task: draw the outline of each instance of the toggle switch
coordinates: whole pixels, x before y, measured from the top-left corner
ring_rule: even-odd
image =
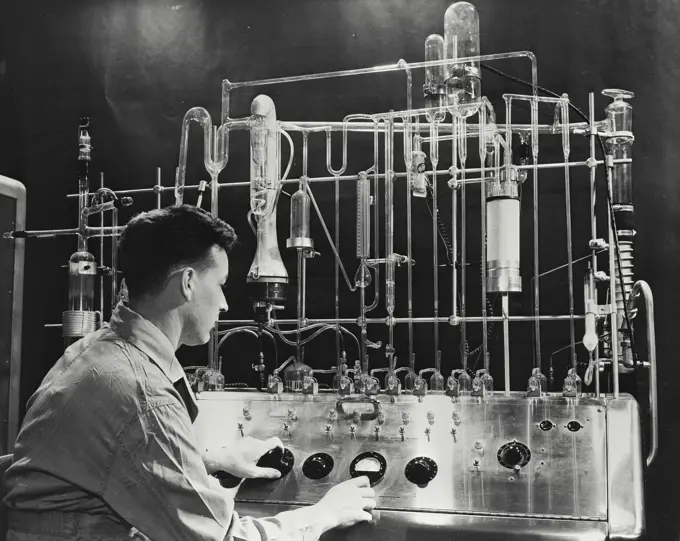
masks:
[[[485,456],[484,455],[484,449],[483,445],[480,441],[476,441],[474,445],[474,449],[477,454],[481,457]]]

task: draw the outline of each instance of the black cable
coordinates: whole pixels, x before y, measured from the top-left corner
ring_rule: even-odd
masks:
[[[618,233],[609,186],[607,181],[606,190],[611,226],[614,233],[615,249],[615,253],[617,261],[617,267],[619,274],[619,284],[623,301],[624,315],[627,326],[627,333],[630,339],[634,368],[637,370],[639,366],[639,361],[635,349],[634,340],[623,282],[622,262],[621,261]],[[505,73],[490,66],[482,63],[481,67],[495,74],[533,89],[534,87],[531,83]],[[590,118],[577,107],[569,101],[569,105],[585,122],[590,123]],[[605,165],[605,175],[607,166],[606,161],[607,152],[601,137],[598,132],[597,136]],[[561,98],[558,94],[536,84],[536,89],[552,97]],[[612,341],[616,335],[612,332]],[[612,362],[618,362],[618,358],[617,360]]]
[[[453,253],[453,247],[445,225],[440,215],[438,209],[436,215],[439,236],[446,248],[447,258],[450,268],[453,268],[455,264],[458,260],[457,255]],[[426,193],[426,204],[431,217],[433,216],[434,196],[430,183],[428,183]],[[468,341],[464,345],[466,358],[479,353],[483,350],[483,343],[476,347],[474,350],[470,351]],[[487,325],[487,340],[492,339],[494,335],[495,321],[489,321]],[[486,303],[489,316],[494,316],[494,306],[497,296],[497,294],[492,303],[487,296]],[[484,278],[481,273],[481,260],[480,263],[480,283]],[[473,367],[473,375],[479,358],[479,356]]]

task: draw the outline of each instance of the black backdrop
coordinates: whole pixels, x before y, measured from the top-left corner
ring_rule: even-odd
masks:
[[[0,4],[0,173],[21,180],[28,188],[28,225],[31,230],[75,226],[75,201],[64,196],[76,190],[77,118],[91,116],[94,151],[91,171],[92,189],[97,189],[101,171],[112,189],[153,187],[156,167],[161,167],[165,186],[171,184],[177,160],[181,119],[188,107],[201,104],[219,119],[221,78],[238,81],[345,69],[423,59],[423,41],[430,33],[441,33],[447,1],[409,2],[402,0],[312,0],[244,2],[124,0],[93,2],[33,0]],[[599,94],[606,87],[635,91],[634,197],[637,211],[636,276],[647,280],[656,294],[661,433],[659,457],[647,475],[648,527],[652,539],[678,538],[674,456],[680,449],[673,411],[675,378],[680,374],[674,361],[672,309],[679,302],[674,280],[680,270],[678,222],[675,212],[680,191],[674,175],[680,160],[674,149],[678,138],[676,89],[680,79],[675,27],[680,11],[677,3],[659,0],[542,2],[481,0],[475,3],[481,16],[481,53],[530,50],[538,56],[540,85],[566,94],[587,113],[588,92],[596,92],[597,119],[608,101]],[[24,321],[22,404],[60,354],[61,342],[58,329],[44,329],[45,324],[58,323],[66,302],[67,281],[63,266],[76,245],[73,238],[28,240]],[[279,118],[289,120],[341,120],[345,114],[403,108],[404,76],[400,74],[265,88],[277,104]],[[221,192],[221,215],[233,224],[243,241],[233,254],[228,296],[232,318],[251,318],[250,303],[242,285],[255,247],[246,222],[247,191],[238,188]],[[541,271],[564,263],[564,193],[560,175],[541,175]],[[431,315],[431,234],[428,211],[423,202],[414,201],[415,316]],[[322,257],[309,262],[309,317],[333,317],[333,261],[318,220],[312,220],[314,238]],[[513,299],[513,313],[529,313],[531,266],[531,186],[524,188],[522,239],[524,293]],[[252,380],[251,364],[257,352],[248,337],[231,339],[224,352],[228,381]],[[588,238],[586,172],[572,174],[575,257],[583,256]],[[341,253],[351,277],[355,271],[353,184],[341,185]],[[523,387],[531,361],[531,326],[518,324],[513,336],[513,388]],[[555,273],[541,282],[543,313],[566,313],[565,273]],[[280,246],[291,277],[290,298],[283,317],[295,316],[295,256],[284,248],[288,230],[288,199],[282,196],[279,221]],[[477,225],[470,227],[470,312],[479,314],[479,233]],[[237,137],[221,180],[248,180],[246,139]],[[370,136],[351,139],[349,174],[371,166]],[[314,366],[327,367],[333,362],[334,339],[330,335],[309,346],[306,359]],[[544,325],[543,361],[568,341],[568,325]],[[193,128],[187,182],[209,179],[201,164],[201,136]],[[500,94],[524,89],[484,73],[484,90],[504,117]],[[432,365],[432,328],[416,327],[418,368]],[[458,363],[458,336],[442,326],[443,367],[446,374]],[[315,135],[310,142],[310,175],[325,175],[324,137]],[[333,233],[333,186],[314,187],[326,222]],[[235,92],[231,116],[245,116],[255,92]],[[502,355],[492,335],[491,362],[497,388],[502,388]],[[441,270],[441,312],[449,315],[451,306],[448,273]],[[121,220],[154,205],[153,195],[139,195]],[[439,183],[442,217],[448,222],[452,210],[445,178]],[[398,315],[405,315],[405,269],[398,269]],[[357,301],[343,290],[340,315],[355,318]],[[528,79],[527,63],[508,62],[495,67]],[[541,162],[561,159],[557,139],[542,149]],[[469,205],[471,225],[479,220],[479,196],[471,189]],[[398,218],[394,249],[405,254],[404,225]],[[397,184],[396,216],[401,218],[405,207],[403,181]],[[568,352],[555,354],[556,378],[561,382]],[[400,362],[406,362],[404,328],[399,327],[397,347]],[[203,351],[182,351],[183,362],[202,362]],[[300,135],[296,135],[297,156],[291,174],[300,175]],[[586,157],[587,144],[574,144],[573,159]],[[471,348],[480,342],[480,330],[470,327]],[[335,137],[333,167],[339,167],[339,148]],[[372,360],[373,366],[385,365],[380,352]],[[545,108],[540,120],[551,121],[553,113]],[[384,339],[384,329],[374,329],[373,339]],[[357,356],[353,345],[347,344],[350,361]],[[422,83],[422,73],[415,74],[415,89]],[[440,263],[446,263],[446,251],[440,246]],[[280,348],[280,361],[292,351]],[[468,151],[474,166],[475,146]],[[623,385],[635,390],[630,377]],[[397,143],[397,168],[402,165]],[[577,292],[577,311],[583,305]],[[416,90],[416,105],[423,104]]]

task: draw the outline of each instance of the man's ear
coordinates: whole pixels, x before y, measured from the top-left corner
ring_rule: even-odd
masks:
[[[181,276],[181,287],[182,295],[186,301],[191,301],[195,293],[196,285],[196,271],[191,267],[187,267],[182,271]]]

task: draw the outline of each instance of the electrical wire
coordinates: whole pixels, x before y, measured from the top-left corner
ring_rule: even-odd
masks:
[[[617,226],[613,208],[612,196],[607,182],[606,190],[611,226],[614,234],[615,252],[619,277],[619,284],[623,301],[624,315],[627,327],[627,333],[630,339],[634,366],[636,373],[639,366],[639,360],[636,353],[631,323],[623,281],[622,263],[621,260]],[[495,74],[522,85],[534,89],[531,83],[505,73],[497,69],[485,64],[481,64],[482,68]],[[575,111],[585,122],[590,123],[588,116],[572,103],[568,101],[569,107]],[[536,89],[555,98],[562,98],[558,94],[536,84]],[[607,151],[601,137],[598,132],[597,137],[604,161],[606,162]],[[612,337],[614,340],[615,333]]]

